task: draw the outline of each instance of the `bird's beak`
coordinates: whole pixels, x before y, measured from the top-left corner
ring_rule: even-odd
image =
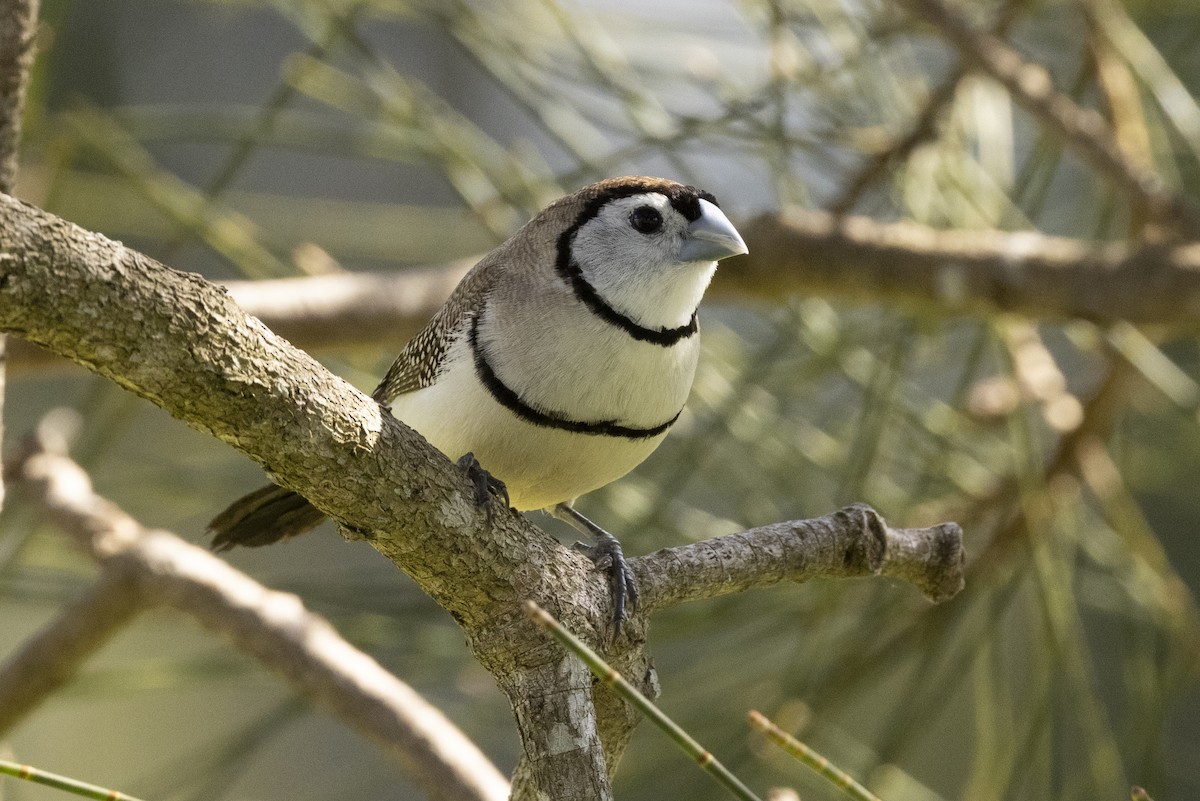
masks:
[[[748,253],[748,249],[739,233],[721,210],[715,204],[703,199],[699,199],[701,215],[689,225],[678,254],[679,262],[702,262],[715,261],[732,256]]]

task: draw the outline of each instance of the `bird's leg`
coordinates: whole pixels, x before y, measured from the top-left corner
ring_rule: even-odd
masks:
[[[637,609],[638,594],[633,574],[625,560],[621,545],[614,536],[565,503],[561,503],[545,510],[552,516],[567,523],[579,532],[593,538],[594,544],[590,545],[580,542],[574,544],[575,548],[588,556],[597,567],[608,572],[611,593],[614,609],[613,621],[617,634],[620,630],[621,623],[626,617],[626,598],[632,613]]]
[[[467,452],[457,462],[458,466],[466,471],[468,477],[472,482],[474,488],[476,504],[484,507],[489,527],[492,523],[494,513],[493,500],[499,500],[503,502],[505,509],[509,507],[509,496],[505,483],[494,477],[481,465],[472,452]]]

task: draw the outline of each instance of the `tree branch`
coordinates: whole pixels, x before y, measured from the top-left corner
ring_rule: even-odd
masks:
[[[1027,232],[945,231],[906,222],[884,224],[860,217],[839,218],[822,212],[796,209],[760,217],[743,228],[746,239],[754,245],[750,256],[718,273],[715,285],[722,286],[726,297],[738,294],[758,299],[769,282],[776,293],[804,292],[876,302],[900,303],[958,313],[1016,312],[1031,317],[1077,317],[1105,325],[1122,320],[1191,331],[1200,326],[1200,245],[1094,243]]]
[[[0,0],[0,192],[8,193],[13,190],[17,169],[25,96],[34,55],[39,4],[38,0]],[[0,333],[0,443],[3,438],[3,412],[6,390],[8,341],[6,336]],[[0,471],[0,509],[3,505],[5,487],[2,471]]]
[[[542,798],[566,801],[612,801],[611,775],[602,741],[596,707],[593,702],[593,678],[584,664],[572,656],[560,652],[560,658],[530,671],[522,671],[513,677],[514,683],[535,689],[531,692],[509,694],[519,698],[513,709],[522,736],[524,753],[530,755],[514,777],[513,798]],[[587,754],[588,760],[576,758],[576,754]]]
[[[203,549],[190,545],[169,532],[147,530],[117,507],[94,494],[87,474],[67,457],[41,452],[26,457],[14,473],[54,518],[105,571],[100,583],[0,670],[0,732],[13,723],[51,691],[66,681],[86,656],[146,605],[162,602],[188,614],[288,680],[301,693],[383,748],[432,799],[502,801],[510,796],[508,783],[480,750],[438,710],[367,655],[351,646],[322,618],[308,611],[294,595],[269,590]],[[16,696],[17,703],[10,707],[8,695]]]
[[[138,587],[136,579],[123,570],[112,570],[104,573],[93,587],[61,611],[58,616],[8,657],[0,667],[0,739],[53,693],[71,680],[85,661],[125,627],[135,615],[151,604]]]
[[[244,313],[224,291],[195,275],[176,272],[126,248],[10,198],[2,198],[0,212],[0,328],[33,340],[114,380],[186,422],[229,443],[256,460],[284,485],[302,490],[314,503],[366,536],[380,536],[376,544],[407,565],[449,609],[468,616],[482,613],[436,575],[448,562],[479,551],[478,522],[482,518],[466,480],[445,457],[363,395]],[[501,547],[508,538],[526,540],[536,531],[510,516],[494,533],[495,555],[474,557],[459,565],[457,579],[469,578],[480,587],[506,586],[523,566]],[[542,560],[554,560],[562,549],[543,537]],[[419,504],[380,486],[399,486],[422,496]]]
[[[15,180],[18,163],[17,155],[21,137],[22,115],[29,74],[34,56],[39,0],[3,0],[0,4],[0,192],[11,192]]]
[[[224,291],[195,275],[179,273],[120,245],[13,199],[0,197],[0,329],[18,333],[104,375],[195,427],[228,442],[260,463],[280,484],[295,489],[392,560],[464,627],[481,663],[533,672],[562,658],[553,645],[539,637],[519,609],[520,599],[531,598],[597,643],[607,627],[608,587],[587,561],[515,514],[498,513],[489,528],[467,477],[441,453],[362,394],[245,314]],[[557,764],[573,758],[590,769],[598,757],[577,749],[558,755]],[[537,688],[509,684],[511,692],[528,693]]]
[[[0,196],[0,329],[19,333],[108,377],[193,426],[226,441],[260,463],[281,484],[298,491],[405,571],[461,624],[476,657],[493,674],[513,705],[525,750],[517,770],[513,798],[530,799],[559,787],[555,777],[589,775],[602,798],[611,774],[637,722],[629,707],[604,685],[577,685],[559,647],[546,640],[521,612],[520,601],[534,600],[598,650],[605,650],[614,667],[653,686],[653,672],[644,644],[645,612],[634,617],[617,643],[606,644],[611,616],[607,583],[589,562],[515,514],[499,512],[491,524],[475,502],[471,482],[447,458],[368,399],[242,311],[224,291],[197,276],[176,272],[120,245],[11,198]],[[764,583],[774,583],[772,559],[763,556]],[[571,736],[557,739],[541,727],[548,725]],[[660,581],[659,595],[672,592]],[[586,690],[592,703],[578,702]]]
[[[773,524],[678,547],[665,549],[631,561],[642,591],[641,604],[647,615],[688,601],[710,598],[784,581],[802,582],[817,578],[842,578],[881,575],[902,579],[920,588],[932,602],[947,600],[962,589],[965,557],[962,547],[962,532],[956,524],[948,523],[926,529],[892,529],[872,507],[860,503],[815,519]]]

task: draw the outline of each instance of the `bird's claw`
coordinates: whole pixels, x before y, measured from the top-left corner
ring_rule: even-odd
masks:
[[[476,504],[484,508],[489,527],[493,522],[494,516],[493,502],[497,500],[503,503],[504,508],[508,509],[510,501],[506,485],[499,479],[490,474],[480,463],[472,452],[467,452],[457,462],[458,466],[465,471],[473,486]]]
[[[591,545],[576,541],[573,547],[589,558],[598,570],[608,574],[610,591],[613,604],[613,621],[615,633],[619,635],[622,622],[627,618],[626,612],[627,604],[630,614],[637,612],[638,594],[634,576],[625,559],[620,543],[610,535]]]
[[[561,503],[546,509],[548,513],[572,526],[575,530],[593,538],[594,544],[575,543],[573,547],[588,557],[598,569],[608,574],[613,611],[614,636],[619,635],[622,622],[626,619],[626,601],[631,614],[637,611],[638,595],[635,578],[624,557],[621,545],[613,535],[594,523],[577,511],[568,503]]]
[[[602,572],[609,572],[612,568],[614,561],[611,553],[597,553],[597,546],[579,541],[573,543],[573,549],[587,556],[593,563],[595,570]]]

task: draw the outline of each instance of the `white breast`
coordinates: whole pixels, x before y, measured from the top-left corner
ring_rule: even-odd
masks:
[[[479,336],[494,374],[529,406],[582,423],[609,423],[636,429],[653,429],[676,418],[689,394],[698,355],[697,334],[669,347],[638,341],[588,310],[561,283],[549,282],[536,288],[491,296],[479,319]],[[487,471],[506,483],[513,506],[521,510],[543,508],[572,499],[618,479],[646,458],[667,434],[638,438],[568,431],[527,421],[497,401],[479,379],[465,330],[458,335],[447,353],[444,370],[432,386],[396,398],[391,407],[395,416],[418,431],[453,460],[471,451]]]
[[[698,334],[668,347],[634,339],[627,332],[596,315],[575,297],[570,287],[558,280],[525,286],[493,298],[480,320],[480,338],[486,343],[496,374],[530,404],[560,411],[575,420],[606,420],[629,426],[647,428],[657,426],[677,415],[688,398],[698,359]]]
[[[391,407],[394,415],[424,436],[452,460],[472,451],[482,466],[506,484],[512,505],[519,510],[538,509],[569,501],[621,477],[647,457],[665,437],[665,433],[653,438],[635,439],[570,432],[527,422],[499,403],[478,380],[465,335],[452,345],[448,358],[448,368],[434,385],[396,398]]]

